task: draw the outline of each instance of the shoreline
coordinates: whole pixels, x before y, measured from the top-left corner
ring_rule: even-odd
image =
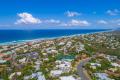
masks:
[[[54,37],[50,37],[46,38],[48,37],[44,38],[40,38],[27,40],[20,40],[7,42],[0,43],[0,46],[5,46],[18,44],[22,44],[30,42],[38,42],[44,40],[49,40],[61,38],[66,38],[64,37],[68,38],[66,37],[71,37],[83,35],[86,35],[100,33],[109,32],[116,31],[114,30],[106,30],[104,31],[92,32],[86,33],[76,34],[63,36]]]

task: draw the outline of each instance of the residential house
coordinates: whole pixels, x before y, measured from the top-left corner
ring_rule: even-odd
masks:
[[[76,79],[72,76],[62,76],[61,75],[60,80],[79,80],[77,79]]]
[[[71,62],[64,61],[60,61],[60,62],[57,66],[56,64],[56,68],[57,68],[63,71],[64,72],[69,72],[71,69]]]
[[[110,78],[109,79],[108,74],[104,73],[103,73],[94,73],[95,77],[99,78],[96,80],[115,80]]]
[[[91,67],[90,65],[90,68],[95,69],[98,67],[101,67],[101,64],[97,63],[90,63]]]
[[[50,73],[52,77],[56,77],[60,76],[63,72],[62,70],[52,70]]]

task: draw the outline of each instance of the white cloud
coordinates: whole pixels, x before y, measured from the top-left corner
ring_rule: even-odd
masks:
[[[17,15],[21,18],[14,23],[16,24],[38,24],[42,22],[40,19],[34,17],[30,14],[26,12],[22,12],[24,13],[20,13]]]
[[[60,20],[50,19],[48,20],[43,21],[46,23],[48,23],[56,24],[60,23]]]
[[[118,26],[120,26],[120,23],[118,23]]]
[[[98,23],[101,24],[108,24],[108,22],[104,20],[99,20]]]
[[[120,19],[117,19],[115,20],[110,21],[115,25],[120,26]]]
[[[72,17],[81,15],[81,13],[71,11],[67,11],[66,14],[68,17]]]
[[[90,24],[88,21],[84,20],[77,20],[73,19],[69,22],[67,23],[63,23],[60,25],[65,26],[89,26]]]
[[[109,23],[116,24],[120,23],[120,19],[114,19],[109,21],[111,22]]]
[[[73,19],[72,21],[71,19],[71,25],[72,25],[79,26],[77,25],[82,26],[88,26],[89,25],[88,21],[84,20],[77,20]]]
[[[120,19],[116,19],[118,20],[113,20],[113,22],[117,22],[120,23]]]
[[[113,9],[115,10],[108,10],[107,13],[108,14],[112,16],[118,15],[120,12],[118,9]]]

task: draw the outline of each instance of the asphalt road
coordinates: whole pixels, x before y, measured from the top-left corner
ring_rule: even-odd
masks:
[[[87,76],[83,67],[90,59],[91,58],[83,60],[82,60],[78,66],[77,67],[78,74],[81,78],[81,80],[92,80],[88,77],[90,76]]]

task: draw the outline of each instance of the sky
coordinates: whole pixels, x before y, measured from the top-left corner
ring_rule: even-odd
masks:
[[[0,29],[113,29],[120,28],[120,0],[0,0]]]

